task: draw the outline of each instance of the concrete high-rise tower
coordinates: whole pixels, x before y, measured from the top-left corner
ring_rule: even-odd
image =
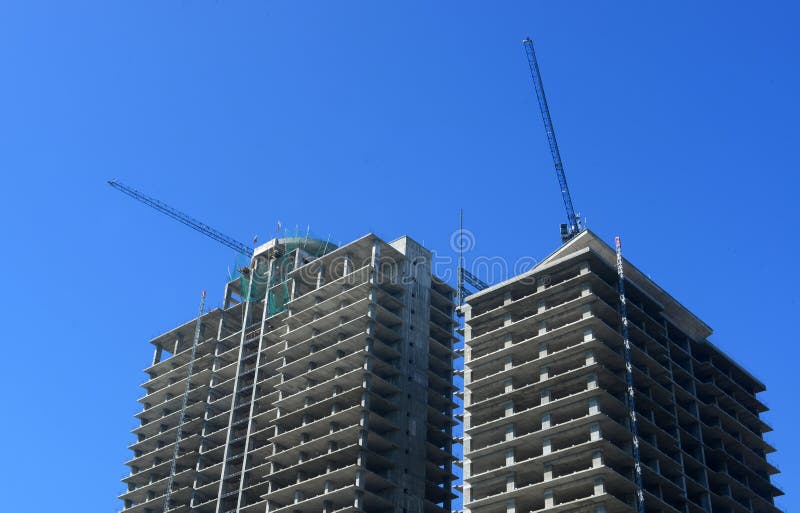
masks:
[[[432,274],[432,254],[407,236],[388,244],[372,234],[338,248],[310,238],[277,239],[259,247],[242,277],[227,284],[224,305],[154,339],[155,355],[148,374],[133,450],[126,492],[121,495],[125,512],[160,513],[167,507],[170,512],[225,513],[229,512],[310,513],[354,512],[373,513],[450,513],[452,471],[452,380],[454,328],[454,290]],[[194,334],[199,322],[200,340],[194,345]]]
[[[628,362],[623,348],[614,250],[589,231],[585,230],[530,271],[465,298],[464,513],[594,512],[599,513],[635,512],[638,505],[637,467],[641,469],[644,509],[648,513],[778,513],[772,498],[782,493],[770,483],[776,471],[765,456],[774,450],[762,437],[770,429],[759,417],[766,408],[756,395],[766,387],[706,339],[712,330],[629,262],[625,263],[627,307],[631,345],[631,364],[638,430],[639,462],[634,458],[631,413],[626,402]]]

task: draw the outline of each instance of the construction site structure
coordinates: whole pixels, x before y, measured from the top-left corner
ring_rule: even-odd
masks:
[[[771,429],[760,417],[767,408],[757,397],[766,387],[708,340],[712,330],[654,282],[588,229],[582,231],[530,271],[464,298],[464,412],[463,507],[465,513],[589,512],[594,513],[779,513],[773,498],[783,493],[770,482],[777,470],[766,458],[774,449],[762,436]]]
[[[303,237],[274,239],[256,248],[248,267],[226,285],[223,305],[151,340],[156,352],[147,372],[132,452],[126,492],[121,495],[126,513],[186,512],[209,513],[248,512],[291,513],[451,513],[453,469],[452,438],[455,291],[432,273],[432,254],[407,236],[388,243],[371,233],[342,247]]]

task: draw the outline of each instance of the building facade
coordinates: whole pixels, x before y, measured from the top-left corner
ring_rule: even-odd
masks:
[[[766,455],[774,450],[762,437],[770,428],[759,417],[766,408],[756,395],[766,387],[707,340],[712,330],[626,260],[625,264],[627,309],[631,345],[630,360],[626,359],[621,332],[620,300],[614,250],[589,231],[584,231],[529,272],[465,298],[464,426],[464,513],[592,512],[637,512],[639,490],[647,513],[777,513],[773,498],[782,493],[770,483],[777,470],[767,461]],[[626,404],[628,361],[633,382],[635,417]],[[632,418],[638,430],[638,462],[633,449]],[[641,477],[641,490],[637,483],[637,466]]]
[[[152,340],[156,350],[145,387],[131,461],[126,492],[121,495],[126,513],[185,512],[212,513],[242,512],[297,513],[447,513],[451,512],[453,397],[454,290],[431,273],[431,253],[407,236],[388,243],[371,234],[337,249],[317,239],[276,239],[258,248],[248,268],[226,286],[224,305]]]

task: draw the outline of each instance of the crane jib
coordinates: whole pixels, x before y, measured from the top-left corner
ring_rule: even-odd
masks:
[[[560,153],[557,142],[553,125],[535,52],[532,39],[527,37],[523,42],[525,49],[537,99],[557,177],[560,186],[567,217],[567,233],[561,234],[567,241],[582,230],[580,219],[575,212],[568,186]]]
[[[249,258],[253,256],[254,249],[225,235],[204,223],[172,207],[133,188],[123,184],[115,180],[111,180],[107,183],[114,188],[135,199],[149,206],[203,234],[240,253]]]

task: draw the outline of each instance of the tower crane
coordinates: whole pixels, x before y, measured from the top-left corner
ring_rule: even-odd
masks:
[[[557,142],[537,60],[532,39],[528,36],[523,42],[529,65],[531,75],[546,133],[547,138],[562,196],[567,216],[567,223],[560,226],[562,242],[566,243],[583,230],[581,218],[575,211],[569,190],[560,153]]]
[[[227,236],[204,223],[172,207],[133,188],[123,184],[116,180],[111,180],[107,183],[112,187],[178,221],[236,251],[249,258],[253,256],[254,252],[253,248],[246,245]]]

